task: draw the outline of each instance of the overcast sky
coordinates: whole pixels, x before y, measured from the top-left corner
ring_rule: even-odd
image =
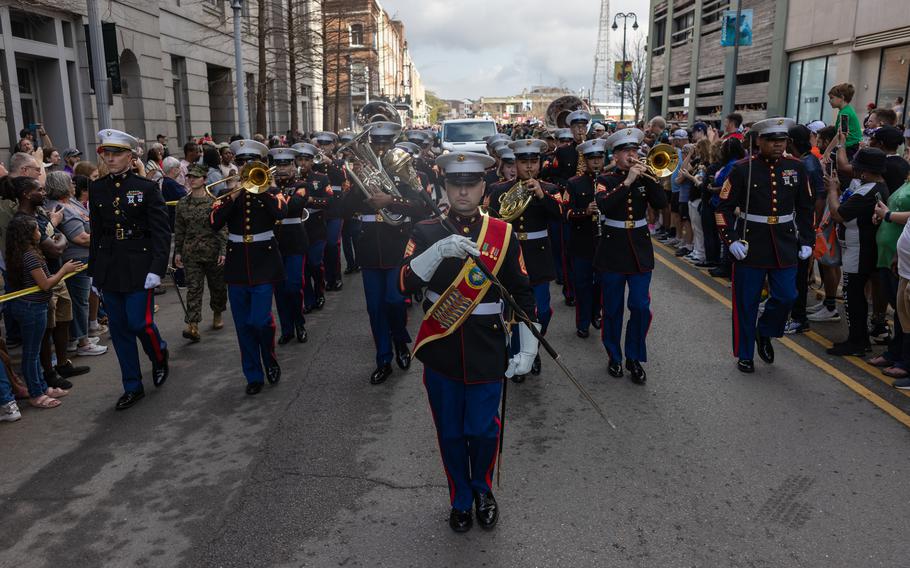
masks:
[[[391,16],[402,20],[411,53],[426,88],[443,98],[471,98],[517,94],[524,88],[534,85],[562,85],[573,90],[591,87],[601,0],[378,0]],[[630,23],[628,33],[647,34],[648,0],[612,0],[610,19],[617,12],[635,11],[641,26],[637,32],[632,32]],[[612,38],[621,43],[621,31]]]

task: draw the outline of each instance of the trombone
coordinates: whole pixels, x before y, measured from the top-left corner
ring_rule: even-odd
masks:
[[[238,174],[231,175],[211,184],[207,184],[204,189],[208,195],[215,199],[216,203],[221,200],[238,192],[244,190],[252,194],[261,194],[268,190],[272,183],[275,167],[269,167],[264,163],[257,161],[252,161],[245,164]],[[218,196],[214,195],[209,189],[213,187],[235,178],[239,178],[241,184],[234,189]]]
[[[674,148],[668,144],[656,144],[648,153],[645,158],[644,164],[647,169],[642,175],[658,183],[663,179],[671,175],[676,169],[679,163],[679,157]],[[636,163],[642,163],[640,159],[636,158]]]

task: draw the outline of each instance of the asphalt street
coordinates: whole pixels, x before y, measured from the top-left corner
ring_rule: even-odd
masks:
[[[203,342],[189,346],[180,336],[182,317],[174,288],[160,298],[157,319],[171,350],[171,379],[159,390],[146,381],[147,398],[125,413],[112,410],[121,388],[114,353],[82,361],[93,366],[56,411],[24,410],[21,422],[0,425],[0,566],[6,567],[501,566],[756,566],[894,567],[910,559],[910,502],[904,485],[910,465],[910,398],[892,389],[861,363],[824,356],[824,338],[841,339],[838,325],[817,326],[818,335],[776,343],[777,361],[749,376],[737,373],[730,349],[729,289],[663,253],[654,275],[646,386],[606,375],[606,357],[597,337],[576,338],[573,309],[563,305],[553,285],[555,314],[548,337],[618,428],[606,425],[551,361],[544,360],[543,375],[510,387],[498,499],[502,515],[496,531],[454,535],[447,526],[448,496],[418,362],[379,387],[367,384],[374,360],[359,274],[346,277],[344,291],[329,294],[326,308],[308,316],[309,342],[278,347],[285,378],[256,397],[246,397],[233,326],[215,333],[202,326]],[[417,307],[409,313],[413,334],[421,318]]]

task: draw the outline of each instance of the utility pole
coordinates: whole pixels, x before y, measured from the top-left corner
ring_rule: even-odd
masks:
[[[355,128],[355,123],[353,101],[353,64],[351,55],[346,55],[349,79],[348,86],[349,121],[349,128],[353,131]]]
[[[736,0],[736,17],[733,44],[732,50],[728,49],[725,58],[724,88],[723,103],[723,116],[727,116],[731,113],[735,112],[735,107],[738,65],[738,55],[740,40],[740,32],[742,0]]]
[[[99,129],[106,129],[111,128],[111,123],[109,93],[109,81],[107,76],[103,41],[102,26],[97,0],[87,0],[87,16],[89,24],[89,29],[92,59],[92,69],[94,77],[94,87],[96,102],[98,125]]]
[[[231,0],[234,18],[234,38],[235,60],[235,82],[238,116],[239,134],[246,139],[250,138],[248,116],[244,91],[245,75],[243,69],[241,31],[241,24],[242,0]]]
[[[612,28],[615,32],[618,28],[617,21],[620,17],[623,21],[623,35],[622,50],[621,73],[621,107],[619,120],[624,120],[624,110],[625,92],[626,74],[625,61],[626,63],[627,29],[627,23],[629,19],[633,19],[633,30],[637,30],[639,26],[637,22],[637,16],[634,12],[624,13],[620,12],[615,15],[613,21]]]

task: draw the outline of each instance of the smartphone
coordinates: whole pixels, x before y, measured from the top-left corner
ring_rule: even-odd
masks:
[[[844,133],[848,133],[849,131],[849,127],[848,116],[842,114],[840,117],[840,131]]]

